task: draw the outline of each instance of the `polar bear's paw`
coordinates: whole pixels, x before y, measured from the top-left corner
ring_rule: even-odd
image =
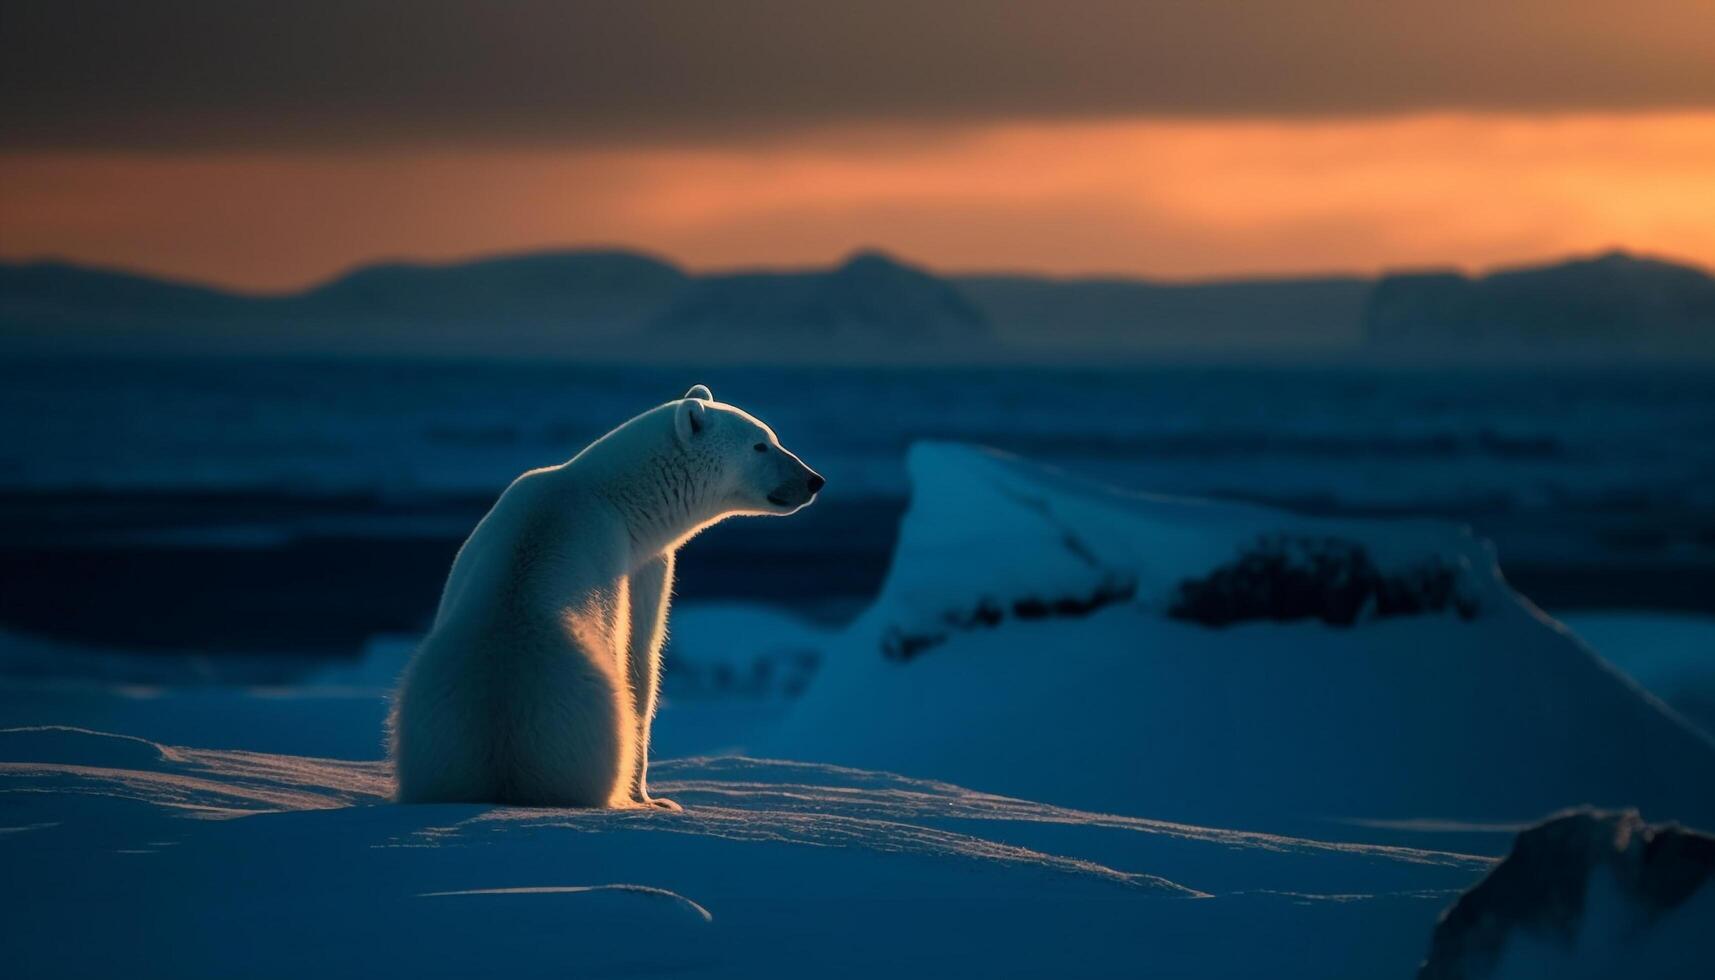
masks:
[[[674,801],[663,797],[646,797],[640,801],[642,807],[663,810],[673,812],[683,812],[683,807]]]

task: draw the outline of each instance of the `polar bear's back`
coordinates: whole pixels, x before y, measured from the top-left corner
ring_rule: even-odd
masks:
[[[606,807],[624,799],[636,748],[624,723],[628,692],[601,651],[579,649],[582,639],[547,624],[539,630],[513,628],[466,639],[437,631],[426,640],[403,680],[391,723],[399,802],[492,802],[550,806]]]

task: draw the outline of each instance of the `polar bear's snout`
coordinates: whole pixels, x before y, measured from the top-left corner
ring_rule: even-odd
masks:
[[[826,484],[825,479],[794,456],[782,453],[788,457],[794,471],[767,496],[768,501],[776,506],[795,510],[808,505]]]

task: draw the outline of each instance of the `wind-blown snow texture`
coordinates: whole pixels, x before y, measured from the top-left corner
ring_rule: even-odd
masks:
[[[383,689],[406,647],[379,642],[367,663],[284,688],[116,686],[21,678],[0,681],[0,939],[18,976],[592,976],[671,971],[703,976],[1062,975],[1068,970],[1201,977],[1409,977],[1424,956],[1439,912],[1487,872],[1519,824],[1571,801],[1641,805],[1647,815],[1710,825],[1715,749],[1505,588],[1482,544],[1445,525],[1307,521],[1271,511],[1120,494],[965,446],[928,445],[911,455],[915,495],[886,586],[873,607],[844,633],[777,636],[766,615],[722,613],[686,622],[693,659],[737,664],[779,646],[822,645],[826,663],[780,723],[780,698],[685,698],[664,708],[654,776],[684,813],[391,805],[379,736]],[[1312,619],[1209,627],[1164,615],[1179,584],[1228,562],[1261,534],[1350,538],[1386,573],[1435,557],[1456,574],[1478,611],[1359,617],[1347,627]],[[944,635],[905,661],[884,655],[889,632]],[[709,754],[736,745],[775,759]]]
[[[466,975],[475,969],[524,976],[599,976],[643,970],[725,975],[936,973],[936,963],[1012,975],[1055,971],[1068,950],[1081,947],[1083,962],[1125,963],[1146,940],[1153,960],[1193,975],[1224,976],[1259,968],[1274,976],[1374,975],[1409,971],[1437,908],[1489,866],[1488,858],[1421,848],[1338,843],[1174,824],[993,796],[942,783],[823,765],[730,758],[678,760],[658,766],[661,789],[686,805],[684,814],[387,805],[384,763],[174,746],[81,729],[28,727],[0,731],[4,832],[6,948],[20,976],[141,976]],[[1307,954],[1316,936],[1372,936],[1351,948]],[[1239,928],[1268,937],[1259,948],[1221,942]]]

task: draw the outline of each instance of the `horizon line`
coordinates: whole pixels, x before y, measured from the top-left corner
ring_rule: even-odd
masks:
[[[1619,255],[1688,267],[1715,277],[1715,270],[1699,261],[1653,250],[1615,244],[1482,265],[1452,261],[1398,265],[1375,271],[1308,269],[1298,272],[1243,272],[1181,277],[1168,277],[1122,271],[1052,272],[1012,266],[977,268],[943,268],[905,256],[882,246],[866,245],[850,248],[832,262],[693,265],[649,247],[614,243],[590,243],[466,253],[452,257],[379,256],[350,264],[331,274],[284,289],[255,289],[208,279],[153,271],[141,267],[91,261],[55,254],[0,256],[0,267],[55,265],[256,299],[285,298],[310,293],[369,270],[391,267],[446,269],[546,256],[626,255],[659,263],[694,278],[760,274],[807,274],[835,270],[861,256],[873,254],[944,279],[1017,278],[1069,284],[1105,282],[1121,282],[1171,287],[1337,280],[1378,280],[1394,275],[1453,273],[1475,279],[1509,271],[1546,267]]]

